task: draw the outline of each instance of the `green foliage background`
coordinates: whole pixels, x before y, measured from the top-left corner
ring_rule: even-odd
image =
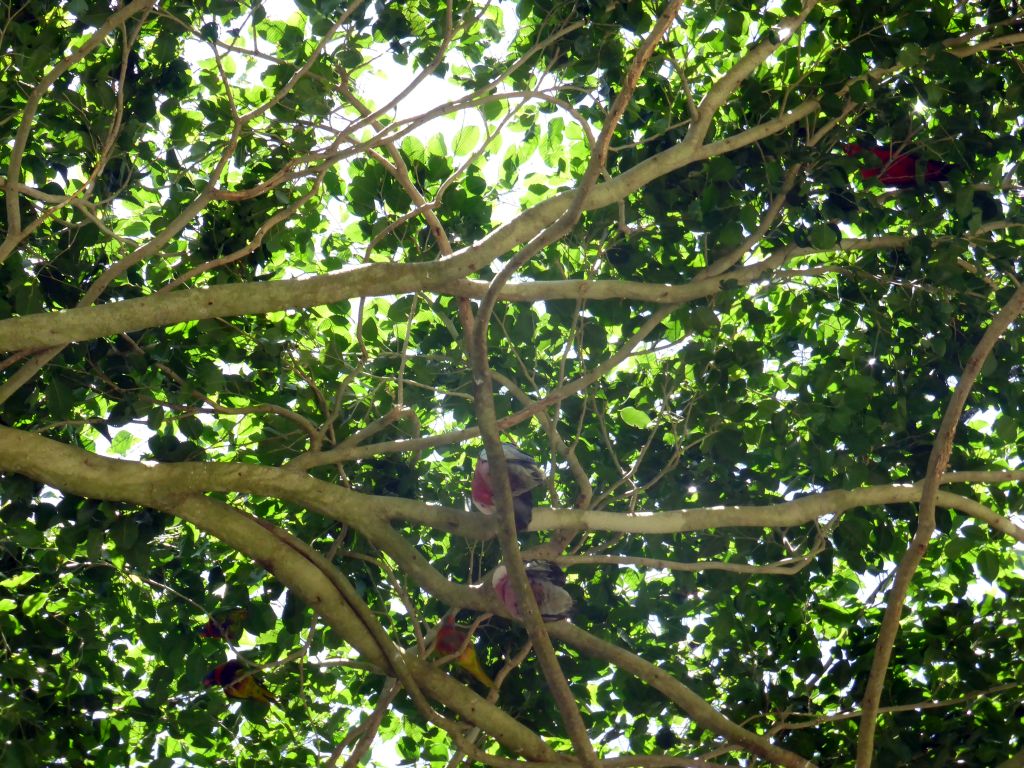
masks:
[[[0,277],[0,399],[0,765],[322,765],[377,702],[388,681],[266,561],[172,513],[190,491],[247,513],[326,554],[398,647],[410,650],[450,607],[482,613],[480,591],[441,593],[412,568],[409,550],[383,548],[372,532],[388,525],[453,585],[475,584],[501,559],[493,529],[464,512],[478,443],[464,313],[502,263],[552,221],[545,202],[576,189],[607,111],[662,7],[645,2],[375,3],[304,2],[284,21],[257,2],[26,2],[2,8]],[[572,518],[541,514],[524,550],[549,542],[560,518],[580,525],[562,555],[579,608],[572,624],[674,676],[732,721],[819,766],[852,765],[860,726],[857,718],[890,583],[919,519],[914,497],[877,502],[857,489],[922,480],[948,398],[987,325],[1016,289],[1021,276],[1022,30],[1011,0],[818,3],[790,36],[778,30],[801,5],[719,0],[685,5],[645,69],[612,138],[600,204],[589,205],[569,235],[528,262],[497,301],[487,338],[497,409],[510,437],[551,473],[542,506],[583,509]],[[993,766],[1024,749],[1021,696],[1024,598],[1020,543],[948,499],[912,586],[881,699],[875,766]],[[725,765],[771,764],[618,665],[556,637],[561,663],[600,756],[703,758]],[[943,488],[1023,526],[1019,446],[1024,420],[1019,324],[985,361],[957,431],[949,469],[990,473]],[[293,492],[185,483],[161,505],[115,475],[86,482],[54,444],[140,462],[287,467],[366,496],[332,519]],[[201,677],[235,650],[196,634],[212,613],[240,604],[251,612],[240,648],[282,702],[269,710],[201,688]],[[506,679],[496,704],[568,759],[571,744],[532,656]],[[847,143],[896,146],[952,166],[946,183],[893,191],[858,174],[875,161],[842,152]],[[381,720],[379,737],[411,763],[445,765],[456,747],[401,693]],[[400,113],[378,96],[372,74],[391,59],[427,83]],[[713,512],[655,534],[625,513],[736,506],[746,522],[722,526]],[[523,645],[523,627],[498,617],[482,625],[479,650],[492,671]],[[783,501],[843,489],[853,495],[795,524],[776,513]],[[746,76],[723,85],[760,44],[774,47]],[[124,310],[101,332],[82,306]],[[175,296],[212,296],[213,310],[159,303]],[[509,759],[517,750],[485,734],[479,747]],[[56,336],[42,343],[21,320]],[[458,275],[430,272],[458,262]]]

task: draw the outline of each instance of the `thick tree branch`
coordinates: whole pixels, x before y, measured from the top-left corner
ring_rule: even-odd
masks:
[[[354,592],[344,588],[343,577],[303,542],[265,522],[221,502],[195,494],[202,484],[190,486],[184,475],[162,476],[161,468],[95,457],[80,449],[54,443],[47,457],[27,456],[17,463],[11,457],[13,444],[24,447],[20,439],[6,440],[16,431],[0,427],[0,465],[6,471],[17,471],[40,481],[54,484],[67,492],[90,498],[116,500],[159,509],[188,521],[259,563],[298,595],[369,662],[384,671],[398,658],[381,646],[385,638],[369,624],[367,614],[352,603]],[[427,662],[406,655],[400,658],[399,673],[405,665],[417,686],[434,699],[485,730],[515,752],[534,759],[553,759],[554,753],[532,732]]]
[[[324,614],[327,621],[376,665],[387,665],[376,641],[344,601],[328,597],[338,591],[335,582],[318,566],[309,572],[314,562],[297,547],[282,547],[280,538],[263,523],[228,506],[190,495],[178,497],[184,491],[235,491],[287,498],[338,519],[349,520],[373,532],[371,542],[398,559],[404,570],[424,588],[451,603],[485,611],[491,604],[482,592],[450,584],[390,527],[372,523],[397,510],[430,509],[426,505],[402,499],[376,499],[282,469],[247,465],[181,463],[152,466],[100,457],[46,438],[0,427],[0,469],[18,472],[71,493],[157,507],[178,514],[260,562]],[[587,511],[580,516],[606,516],[639,520],[649,531],[690,530],[703,526],[720,528],[731,525],[790,526],[852,506],[915,501],[920,498],[921,485],[895,486],[831,492],[770,507],[696,510],[654,515],[625,515]],[[690,699],[667,674],[660,673],[651,680],[672,699],[692,707],[721,734],[736,742],[722,723]],[[1020,480],[1024,471],[1000,473],[952,473],[942,479],[947,482]],[[584,650],[595,648],[576,627],[566,636],[561,623],[547,626],[548,632]],[[438,680],[424,682],[420,667],[412,667],[417,680],[432,697],[437,692]],[[955,507],[962,498],[940,492],[939,502]],[[562,518],[571,512],[538,510],[534,514]],[[635,663],[626,670],[649,677],[650,670]],[[663,525],[663,519],[673,519],[675,529]]]
[[[383,530],[398,535],[381,521],[399,521],[427,525],[473,539],[488,539],[495,534],[492,526],[475,514],[408,499],[364,494],[287,469],[244,463],[206,463],[178,462],[150,466],[137,462],[102,457],[36,434],[0,426],[0,470],[25,474],[79,495],[90,495],[75,485],[76,478],[89,468],[98,473],[95,483],[104,478],[102,486],[89,485],[88,489],[105,488],[103,497],[151,505],[149,494],[154,487],[170,493],[186,487],[198,492],[245,493],[290,500],[355,528],[379,542]],[[533,528],[547,530],[564,527],[636,534],[667,534],[727,527],[793,527],[860,507],[920,502],[922,495],[922,483],[910,485],[887,485],[821,492],[790,501],[761,505],[701,507],[682,510],[625,513],[591,510],[535,508]],[[1024,528],[971,499],[945,491],[938,492],[937,502],[974,518],[1018,541],[1024,541]],[[964,472],[944,474],[942,483],[974,482],[994,484],[1024,481],[1024,470],[993,472]]]
[[[468,298],[481,298],[486,295],[488,283],[464,279],[498,256],[484,242],[437,262],[409,264],[373,264],[326,276],[248,284],[244,283],[187,290],[106,304],[0,320],[0,353],[48,347],[185,321],[266,313],[283,309],[319,306],[357,298],[429,291]],[[770,275],[772,270],[792,259],[826,252],[814,247],[787,246],[773,251],[769,257],[748,266],[735,268],[714,277],[697,279],[682,285],[663,285],[626,281],[572,280],[514,283],[505,285],[498,295],[502,300],[527,302],[558,299],[609,300],[627,299],[662,304],[680,304],[717,294],[726,281],[746,285]],[[831,251],[861,251],[903,248],[913,240],[910,236],[888,235],[871,238],[843,238]],[[991,222],[978,230],[979,235],[993,230]],[[1024,226],[1014,222],[1004,222],[1006,228]]]

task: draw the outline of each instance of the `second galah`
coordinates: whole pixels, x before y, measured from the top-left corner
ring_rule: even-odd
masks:
[[[522,531],[528,528],[532,518],[533,498],[532,490],[544,481],[544,475],[540,468],[532,458],[509,443],[502,443],[503,452],[507,463],[517,531]],[[493,486],[486,449],[479,456],[472,482],[472,498],[475,506],[483,513],[489,515],[494,514],[495,506]]]
[[[565,574],[558,565],[549,561],[532,561],[525,564],[526,575],[532,592],[544,620],[555,620],[570,617],[573,606],[573,599],[563,587],[565,583]],[[521,618],[518,601],[506,567],[499,564],[492,576],[492,584],[495,591],[506,607],[516,617]]]

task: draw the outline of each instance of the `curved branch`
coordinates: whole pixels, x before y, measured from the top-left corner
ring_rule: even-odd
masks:
[[[536,528],[575,527],[585,530],[639,534],[668,534],[721,527],[782,527],[803,525],[821,517],[859,507],[918,502],[922,499],[922,483],[912,485],[896,485],[874,486],[851,490],[826,491],[791,501],[765,505],[707,507],[657,512],[642,511],[627,513],[592,510],[555,510],[540,508],[533,510]],[[939,492],[937,498],[940,503],[981,521],[1018,541],[1024,542],[1024,529],[973,500],[948,492]]]
[[[198,491],[238,491],[288,499],[365,530],[371,543],[392,555],[421,587],[451,604],[484,611],[494,606],[493,594],[449,583],[399,533],[379,521],[414,514],[471,523],[469,515],[408,500],[367,496],[287,470],[256,465],[183,463],[153,466],[103,457],[39,436],[0,426],[0,466],[81,496],[131,502],[177,514],[260,562],[325,616],[330,625],[372,662],[384,668],[388,663],[376,639],[346,601],[338,599],[338,584],[297,539],[295,547],[283,544],[286,534],[227,505],[193,495]],[[773,506],[707,509],[628,515],[578,510],[578,520],[628,522],[626,527],[655,532],[735,525],[758,526],[790,526],[854,506],[912,502],[920,498],[923,488],[918,486],[886,486],[848,491],[834,491]],[[655,686],[707,727],[761,755],[774,755],[775,748],[722,717],[672,677],[566,623],[548,625],[550,635],[611,660]],[[426,663],[435,676],[408,657],[403,659],[425,692],[471,720],[485,716],[466,695],[466,689]],[[1024,472],[949,473],[942,482],[1019,480]],[[970,500],[941,491],[936,500],[971,514]],[[575,512],[538,509],[534,515],[560,521]],[[526,738],[515,721],[501,722],[515,733],[501,738]],[[774,758],[783,765],[810,765],[785,754]],[[495,723],[481,726],[494,734]],[[531,741],[535,756],[542,745]],[[1024,541],[1024,531],[1014,530]]]
[[[1023,684],[1015,682],[995,686],[986,690],[974,691],[956,697],[939,700],[927,700],[906,704],[883,707],[879,709],[879,713],[890,713],[916,711],[949,707],[1012,690],[1019,689]],[[862,711],[858,710],[818,716],[807,715],[808,719],[795,722],[781,722],[772,727],[771,732],[812,728],[826,723],[852,719],[860,716]]]
[[[372,627],[365,611],[361,613],[354,590],[346,589],[341,574],[302,541],[268,523],[220,502],[196,494],[203,482],[189,483],[203,474],[196,466],[183,468],[185,473],[163,473],[171,466],[155,467],[94,456],[85,451],[48,440],[44,455],[23,456],[20,461],[12,458],[12,446],[27,447],[15,430],[2,428],[5,434],[0,438],[0,466],[85,497],[127,502],[158,509],[188,521],[258,562],[323,617],[336,633],[375,666],[385,671],[394,663],[409,670],[412,680],[424,693],[480,727],[517,753],[535,760],[553,759],[554,753],[531,731],[432,665],[407,654],[397,657],[383,645],[384,637]],[[473,591],[444,582],[450,590],[461,590],[482,609],[488,604]],[[34,453],[44,444],[31,444]]]
[[[579,565],[596,567],[607,565],[672,570],[684,572],[719,571],[737,573],[768,575],[794,575],[802,570],[814,559],[811,555],[795,558],[788,558],[773,564],[763,565],[752,565],[743,563],[707,561],[697,562],[678,562],[664,559],[618,555],[555,555],[550,558],[562,565]]]

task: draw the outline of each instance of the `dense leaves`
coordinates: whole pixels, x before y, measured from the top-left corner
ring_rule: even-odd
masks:
[[[569,761],[571,736],[534,654],[517,659],[528,635],[479,584],[502,559],[493,517],[481,522],[467,503],[479,435],[469,321],[500,268],[549,227],[574,198],[602,129],[610,125],[606,170],[569,232],[525,263],[498,296],[486,338],[495,410],[506,437],[545,466],[544,506],[519,542],[527,555],[562,560],[583,636],[552,626],[557,656],[599,757],[666,755],[725,764],[851,765],[864,732],[859,717],[889,591],[920,517],[917,503],[943,415],[973,351],[1021,281],[1021,28],[1013,2],[702,2],[679,9],[665,35],[655,32],[663,7],[644,2],[392,3],[50,3],[26,1],[3,8],[0,86],[0,366],[0,765],[335,765],[346,759],[445,765],[457,751],[452,722],[481,726],[475,756]],[[912,581],[882,694],[872,757],[876,766],[993,766],[1024,750],[1021,692],[1024,608],[1021,329],[1016,323],[985,359],[957,426],[948,469],[967,473],[942,486],[934,535]],[[433,628],[452,610],[465,627],[489,608],[500,612],[474,628],[479,659],[501,688],[493,707],[472,697],[482,686],[446,667],[465,688],[446,689],[423,669]],[[236,701],[202,682],[211,669],[241,656],[278,702]],[[677,687],[652,683],[660,670],[729,719],[713,722]],[[631,93],[628,76],[648,34],[658,43]],[[232,609],[246,615],[231,632],[203,632]],[[893,184],[891,157],[914,157]],[[628,96],[621,120],[608,122],[613,101]],[[403,673],[387,650],[412,658]]]

